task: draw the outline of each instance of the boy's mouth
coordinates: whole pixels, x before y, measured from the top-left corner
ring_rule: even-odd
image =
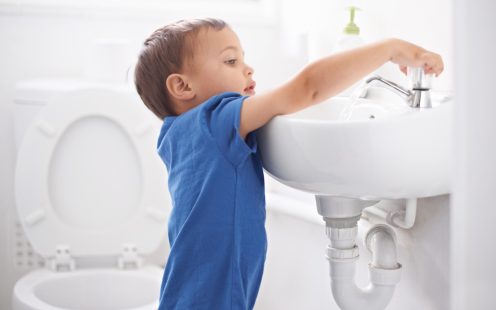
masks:
[[[249,95],[251,95],[255,94],[255,91],[256,83],[257,82],[253,81],[249,84],[250,85],[243,90],[243,91]]]

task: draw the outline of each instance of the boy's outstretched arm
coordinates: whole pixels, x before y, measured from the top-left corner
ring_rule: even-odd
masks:
[[[261,127],[277,115],[292,113],[325,100],[339,93],[379,67],[388,61],[398,64],[403,72],[407,66],[416,67],[423,67],[426,73],[439,75],[443,70],[444,66],[440,56],[408,42],[397,39],[389,39],[324,58],[310,64],[292,79],[284,84],[270,91],[246,99],[242,107],[239,134],[244,139],[248,133]]]

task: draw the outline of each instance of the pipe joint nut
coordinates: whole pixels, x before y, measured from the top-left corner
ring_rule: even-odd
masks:
[[[354,261],[358,259],[359,255],[359,249],[357,245],[355,245],[351,248],[347,249],[342,249],[334,248],[330,246],[328,246],[327,250],[327,254],[326,256],[329,261],[336,262],[345,262]]]
[[[355,227],[345,228],[338,228],[326,227],[326,233],[329,239],[334,240],[353,240],[356,238],[358,231],[357,226],[353,226]]]
[[[395,285],[400,282],[401,278],[401,272],[402,266],[399,262],[396,269],[388,269],[378,268],[370,264],[369,265],[370,280],[372,284],[391,286]]]

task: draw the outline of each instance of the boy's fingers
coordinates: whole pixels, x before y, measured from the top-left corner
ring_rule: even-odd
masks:
[[[432,74],[434,72],[433,67],[428,65],[429,64],[425,64],[424,67],[424,73],[427,74]]]
[[[400,71],[404,73],[406,76],[407,74],[407,66],[401,65],[399,65]]]
[[[429,53],[427,56],[426,61],[424,65],[424,70],[426,74],[435,74],[437,78],[442,72],[444,68],[444,66],[442,58],[440,55],[433,53]]]

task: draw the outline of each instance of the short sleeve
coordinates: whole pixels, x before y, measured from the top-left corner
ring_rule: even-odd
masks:
[[[211,136],[213,141],[224,155],[233,165],[237,166],[243,162],[250,154],[255,153],[257,149],[257,145],[255,136],[255,132],[249,133],[244,141],[239,134],[240,120],[242,104],[247,97],[243,97],[237,93],[223,93],[223,94],[213,97],[203,104],[202,103],[201,115],[207,130],[207,134]]]

